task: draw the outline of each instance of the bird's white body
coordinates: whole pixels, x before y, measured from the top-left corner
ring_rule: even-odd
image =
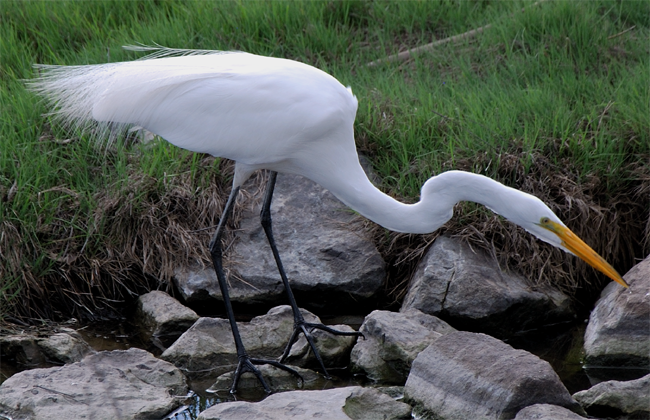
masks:
[[[621,277],[592,250],[570,232],[555,214],[536,197],[508,187],[481,175],[458,171],[449,171],[430,178],[422,187],[421,200],[413,205],[400,203],[373,186],[360,165],[355,145],[353,125],[357,109],[357,101],[351,91],[327,73],[308,65],[291,60],[259,56],[245,53],[195,52],[190,55],[156,58],[88,66],[42,66],[42,76],[32,83],[32,88],[55,103],[58,115],[68,123],[82,125],[94,121],[143,127],[179,147],[236,161],[234,187],[240,186],[255,170],[262,169],[301,175],[311,179],[326,188],[347,205],[369,219],[391,230],[412,233],[427,233],[436,230],[452,217],[454,203],[461,201],[473,201],[483,204],[546,242],[590,260],[617,281]]]
[[[131,62],[107,67],[105,86],[92,106],[93,118],[99,121],[112,121],[137,124],[159,135],[173,144],[190,150],[227,158],[252,167],[285,169],[292,166],[294,158],[304,159],[300,152],[332,134],[337,126],[351,129],[358,102],[337,80],[322,71],[295,61],[259,56],[243,53],[228,53],[166,58]],[[269,141],[265,139],[282,139],[282,141]],[[322,93],[314,96],[315,89]]]
[[[284,172],[305,159],[305,149],[311,149],[325,137],[340,138],[341,133],[332,132],[352,128],[357,106],[356,98],[333,77],[315,68],[295,61],[240,53],[220,53],[155,59],[90,66],[71,67],[66,79],[61,79],[67,94],[62,111],[67,119],[90,119],[138,125],[185,149],[227,158],[255,169],[277,169]]]
[[[358,103],[351,91],[327,73],[308,65],[291,60],[260,56],[244,53],[216,53],[113,63],[92,66],[54,67],[47,91],[59,105],[59,112],[65,120],[79,122],[90,121],[121,123],[143,127],[179,147],[236,161],[235,186],[240,186],[256,169],[266,169],[305,176],[325,187],[356,211],[391,230],[413,233],[428,233],[438,228],[450,218],[453,206],[461,197],[498,209],[492,190],[481,199],[486,189],[481,183],[507,188],[487,178],[459,171],[447,172],[431,179],[427,184],[437,195],[435,202],[428,203],[424,200],[412,205],[403,204],[384,194],[371,184],[359,162],[354,139],[353,127]],[[57,69],[68,69],[64,77],[58,77]],[[456,187],[464,179],[465,187]],[[453,183],[443,181],[453,177]]]

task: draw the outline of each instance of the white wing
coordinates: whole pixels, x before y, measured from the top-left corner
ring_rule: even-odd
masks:
[[[251,165],[284,160],[310,142],[326,137],[327,131],[340,124],[353,126],[358,101],[336,79],[313,67],[290,60],[258,56],[245,53],[209,54],[159,58],[88,66],[41,66],[42,74],[31,86],[56,104],[56,114],[69,123],[82,126],[91,120],[141,126],[180,147],[227,158]]]

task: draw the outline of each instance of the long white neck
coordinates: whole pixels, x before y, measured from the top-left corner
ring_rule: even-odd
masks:
[[[422,188],[421,200],[413,204],[405,204],[398,201],[382,192],[373,185],[357,161],[355,165],[347,164],[344,171],[336,174],[330,173],[323,177],[316,176],[314,180],[326,188],[348,206],[370,220],[390,230],[407,233],[429,233],[435,231],[452,217],[454,205],[460,201],[473,201],[484,205],[493,211],[521,225],[527,215],[520,215],[516,209],[511,208],[508,204],[526,194],[508,187],[482,175],[459,171],[448,171],[429,179]]]

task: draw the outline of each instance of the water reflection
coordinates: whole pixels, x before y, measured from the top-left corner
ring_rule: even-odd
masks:
[[[583,359],[584,355],[583,348],[586,323],[560,323],[558,324],[548,325],[538,329],[523,332],[505,341],[515,348],[525,350],[536,355],[549,363],[560,378],[565,386],[571,394],[589,388],[591,384],[583,368]]]

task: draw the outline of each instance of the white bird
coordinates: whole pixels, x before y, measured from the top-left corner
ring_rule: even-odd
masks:
[[[247,355],[238,333],[221,264],[221,237],[225,223],[231,212],[239,189],[254,171],[264,169],[272,171],[262,212],[262,221],[294,312],[295,329],[280,363],[284,360],[300,332],[304,333],[326,373],[309,333],[315,327],[337,334],[342,334],[325,326],[305,323],[296,305],[273,239],[269,209],[277,172],[297,174],[309,178],[329,190],[346,205],[379,225],[394,231],[412,233],[428,233],[436,230],[452,217],[454,205],[460,201],[473,201],[484,205],[542,240],[579,257],[623,286],[629,287],[618,273],[601,257],[568,229],[560,219],[539,199],[480,175],[461,171],[447,171],[431,178],[422,186],[420,201],[414,204],[404,204],[383,193],[371,183],[359,163],[353,132],[357,101],[351,90],[323,71],[293,60],[259,56],[241,52],[194,51],[161,49],[159,53],[138,61],[79,66],[39,66],[41,75],[30,83],[32,89],[50,100],[55,114],[68,124],[82,127],[99,122],[126,127],[141,127],[182,148],[236,161],[232,190],[210,248],[239,355],[239,362],[231,391],[235,392],[240,374],[247,370],[255,373],[268,392],[268,386],[254,364],[268,363],[292,371],[275,361],[253,359]]]

